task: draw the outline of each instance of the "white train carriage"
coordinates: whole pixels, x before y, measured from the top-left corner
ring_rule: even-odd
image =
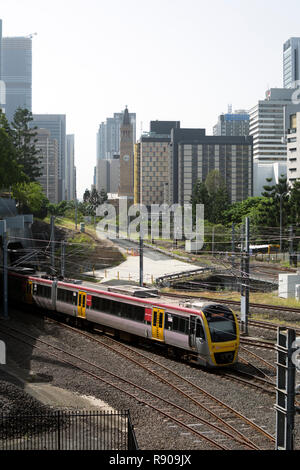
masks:
[[[25,291],[25,303],[33,303],[44,309],[57,311],[61,314],[76,318],[76,321],[94,324],[108,332],[117,332],[124,337],[131,335],[164,344],[199,364],[212,367],[233,364],[237,361],[239,342],[238,322],[235,315],[230,309],[221,305],[209,303],[202,303],[179,305],[172,299],[167,302],[158,296],[147,298],[136,297],[130,292],[131,286],[126,286],[115,288],[101,286],[101,290],[97,288],[73,283],[28,276],[23,284]]]

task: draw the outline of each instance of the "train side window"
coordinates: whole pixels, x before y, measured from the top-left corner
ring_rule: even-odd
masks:
[[[184,317],[180,317],[175,315],[173,315],[173,326],[172,330],[186,334],[188,333],[188,319]]]
[[[187,333],[187,319],[183,317],[181,317],[179,321],[179,331],[183,333]]]
[[[166,312],[165,317],[165,329],[172,330],[173,324],[173,318],[171,314]]]
[[[173,331],[178,331],[179,327],[179,317],[178,317],[175,315],[173,315]]]
[[[163,312],[159,312],[159,328],[162,328],[163,324]]]

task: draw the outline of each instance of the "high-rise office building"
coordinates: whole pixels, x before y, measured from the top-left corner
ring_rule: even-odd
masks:
[[[293,89],[278,88],[274,88],[267,91],[265,99],[257,102],[259,103],[249,111],[250,117],[250,128],[249,132],[253,139],[254,184],[254,196],[260,196],[266,183],[266,178],[272,178],[274,183],[278,183],[278,179],[281,175],[286,176],[287,149],[286,140],[286,131],[289,127],[288,116],[300,110],[300,105],[292,102]]]
[[[41,174],[37,181],[41,184],[44,193],[50,202],[55,204],[58,203],[58,143],[56,139],[52,139],[50,135],[50,131],[46,129],[38,129],[36,138],[38,140],[35,144],[36,148],[39,152],[40,162],[40,170]]]
[[[295,88],[294,83],[295,81],[300,80],[299,68],[300,64],[300,37],[292,37],[286,41],[283,46],[283,88]]]
[[[4,81],[2,79],[2,21],[0,18],[0,110],[3,112],[5,112],[6,92],[6,89]]]
[[[134,158],[135,162],[134,173],[134,202],[147,205],[168,203],[168,199],[166,199],[166,187],[169,181],[169,159],[170,149],[171,129],[176,128],[180,128],[180,121],[150,121],[150,132],[142,134],[139,141],[135,146],[135,154]]]
[[[231,203],[244,200],[252,195],[253,180],[252,175],[253,158],[252,149],[252,137],[248,136],[206,136],[205,129],[172,129],[171,133],[170,152],[169,187],[169,204],[178,203],[182,205],[190,202],[193,188],[197,180],[204,181],[208,175],[212,170],[218,170],[225,183]]]
[[[113,118],[107,118],[106,121],[101,123],[97,135],[97,159],[108,159],[112,158],[120,153],[120,129],[123,119],[123,112],[119,113],[114,113]],[[132,132],[133,146],[136,140],[136,113],[129,113],[129,119],[132,126],[133,134]]]
[[[59,202],[65,199],[65,176],[66,154],[67,143],[66,142],[66,115],[58,114],[33,114],[33,120],[30,124],[30,127],[34,127],[48,129],[52,138],[56,139],[58,143],[58,175],[59,179],[58,190],[58,198]]]
[[[113,159],[102,159],[98,161],[97,171],[96,176],[96,188],[99,192],[104,189],[108,193],[117,194],[119,189],[120,181],[120,160],[119,155],[115,155]]]
[[[0,19],[0,81],[2,78],[2,19]]]
[[[12,121],[15,112],[18,107],[25,108],[32,112],[32,41],[31,37],[4,37],[2,40],[2,63],[1,67],[2,71],[2,79],[5,83],[6,91],[5,113],[8,120]]]
[[[300,180],[300,112],[298,112],[289,116],[289,121],[290,123],[287,134],[287,181],[291,187],[295,182]]]
[[[218,122],[213,128],[213,135],[233,136],[245,136],[249,135],[249,114],[244,110],[238,110],[233,113],[229,112],[225,114],[221,114],[218,118]]]
[[[74,134],[70,134],[66,136],[67,140],[66,158],[65,171],[65,200],[74,200],[76,195],[75,180],[75,138]]]

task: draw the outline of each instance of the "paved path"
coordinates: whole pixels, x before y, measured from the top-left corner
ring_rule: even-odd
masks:
[[[199,269],[199,266],[180,261],[150,248],[144,247],[143,266],[143,278],[144,282],[149,283],[154,282],[156,278],[167,274],[171,274]],[[102,283],[113,279],[118,279],[126,281],[139,281],[139,261],[140,263],[138,252],[139,245],[135,243],[125,240],[118,240],[117,244],[121,250],[125,253],[127,257],[126,261],[115,267],[95,271],[95,277],[100,278]],[[92,273],[87,274],[92,275]]]

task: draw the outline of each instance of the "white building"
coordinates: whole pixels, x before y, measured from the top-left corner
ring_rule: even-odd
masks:
[[[76,191],[75,170],[75,136],[72,134],[66,135],[67,141],[66,159],[65,164],[65,200],[75,200]]]
[[[254,187],[253,196],[260,196],[266,182],[266,178],[272,177],[274,184],[278,183],[278,178],[283,175],[286,176],[287,154],[286,134],[289,127],[289,115],[300,110],[300,104],[292,102],[293,89],[288,89],[274,88],[267,91],[265,100],[261,100],[250,111],[250,126],[249,133],[253,138],[253,167]]]
[[[300,179],[300,112],[298,112],[290,116],[290,126],[288,130],[287,139],[287,177],[289,185],[292,186],[295,181]]]

